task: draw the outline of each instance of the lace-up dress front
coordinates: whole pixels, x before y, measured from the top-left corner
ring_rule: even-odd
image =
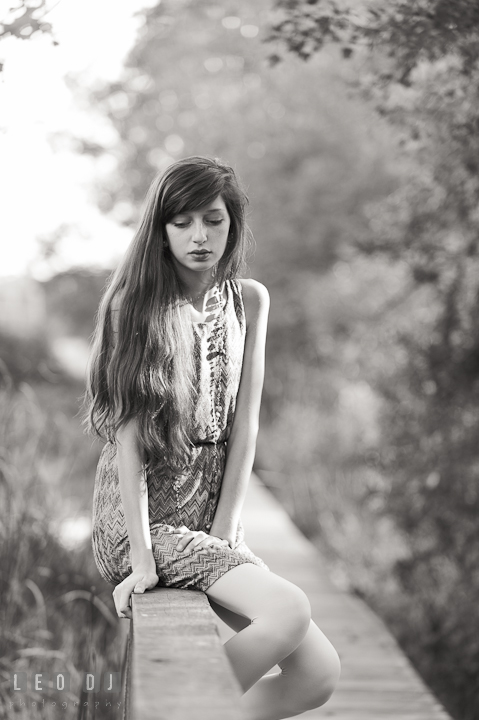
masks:
[[[248,548],[245,542],[243,524],[239,519],[234,547],[216,546],[212,549],[193,549],[177,553],[176,546],[182,536],[171,531],[183,524],[191,530],[210,531],[218,502],[226,460],[226,448],[233,420],[242,367],[246,328],[241,283],[237,280],[227,280],[222,294],[218,288],[205,306],[209,313],[204,322],[194,322],[194,365],[198,394],[195,412],[195,434],[191,460],[186,474],[173,477],[147,475],[150,533],[160,586],[206,590],[222,575],[236,565],[249,562],[269,570],[268,566]],[[119,488],[115,443],[106,443],[99,458],[94,486],[92,544],[95,562],[102,577],[113,585],[118,584],[132,572],[129,542]]]

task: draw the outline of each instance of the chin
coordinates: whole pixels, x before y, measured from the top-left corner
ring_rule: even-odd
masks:
[[[201,271],[209,270],[213,268],[217,262],[215,258],[208,257],[210,258],[203,260],[198,260],[190,258],[184,263],[188,268]]]

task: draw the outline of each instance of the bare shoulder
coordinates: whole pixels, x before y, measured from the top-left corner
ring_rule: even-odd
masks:
[[[268,313],[270,304],[270,298],[268,290],[265,285],[254,279],[239,279],[242,287],[247,327],[252,321],[254,322],[262,316],[266,317]]]

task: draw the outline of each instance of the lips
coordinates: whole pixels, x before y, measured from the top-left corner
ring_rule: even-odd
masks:
[[[211,251],[207,250],[194,250],[196,251],[192,251],[188,254],[199,255],[206,255],[211,253]]]

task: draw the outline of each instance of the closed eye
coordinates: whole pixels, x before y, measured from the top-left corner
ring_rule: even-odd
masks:
[[[216,226],[224,222],[224,219],[209,219],[211,220],[206,220],[206,222],[212,225]],[[187,227],[190,223],[189,221],[185,222],[174,222],[173,224],[174,226],[179,228],[183,228]]]

